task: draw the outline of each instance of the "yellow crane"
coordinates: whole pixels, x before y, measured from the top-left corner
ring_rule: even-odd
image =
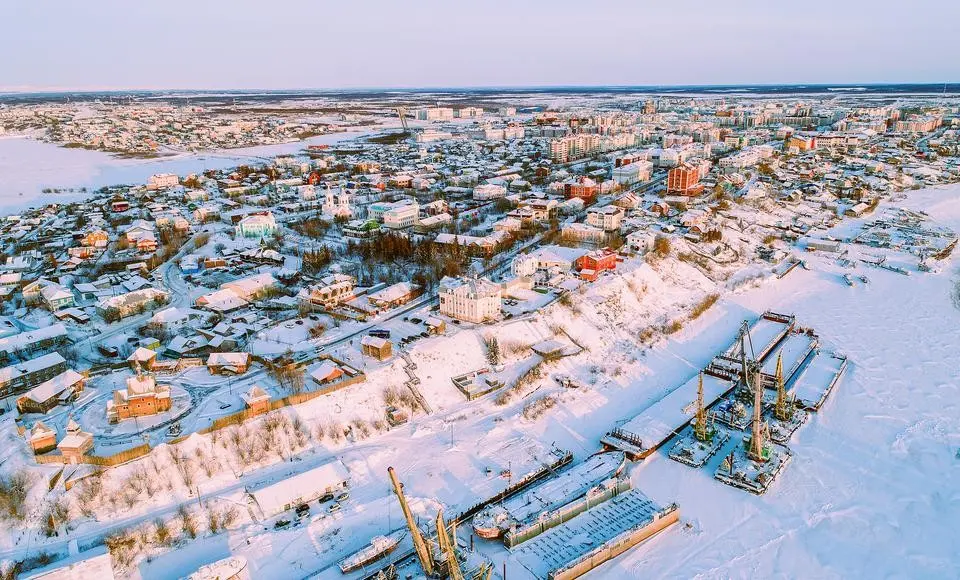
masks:
[[[413,517],[402,491],[402,486],[397,477],[394,468],[391,466],[388,471],[394,491],[397,496],[411,534],[415,550],[423,568],[425,574],[429,577],[434,576],[434,560],[429,546],[423,537]]]
[[[776,369],[776,377],[777,397],[774,412],[775,417],[779,420],[784,421],[788,421],[792,419],[794,412],[794,403],[787,393],[785,386],[783,374],[782,353],[778,353]]]
[[[455,545],[456,539],[455,524],[454,522],[452,533],[453,537],[452,541],[447,531],[443,516],[443,510],[439,509],[436,522],[438,542],[441,551],[447,564],[447,571],[450,577],[454,580],[465,580],[456,556]]]

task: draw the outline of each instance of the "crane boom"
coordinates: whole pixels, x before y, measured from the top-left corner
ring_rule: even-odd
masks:
[[[401,122],[403,129],[403,133],[409,133],[409,129],[406,118],[406,107],[398,107],[395,109]]]
[[[443,517],[443,510],[439,509],[436,522],[438,541],[441,551],[447,564],[447,570],[450,577],[454,580],[465,580],[457,560],[454,546],[455,538],[451,541],[446,528]]]
[[[394,468],[390,465],[388,472],[394,491],[397,496],[411,534],[415,550],[423,568],[424,572],[427,576],[433,576],[434,570],[434,564],[432,555],[429,547],[425,541],[415,521],[403,494],[402,487],[396,475]]]

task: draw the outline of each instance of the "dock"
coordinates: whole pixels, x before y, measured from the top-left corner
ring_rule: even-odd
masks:
[[[841,355],[825,353],[821,351],[815,354],[800,371],[789,387],[799,406],[807,411],[818,411],[821,406],[840,380],[847,367],[847,359]]]
[[[819,344],[819,339],[814,335],[806,333],[789,333],[782,341],[780,345],[764,359],[761,369],[764,380],[764,386],[768,388],[775,388],[775,374],[778,354],[782,356],[783,370],[783,380],[788,383],[797,373],[814,350]]]
[[[617,449],[624,452],[633,460],[639,460],[647,457],[686,426],[695,415],[699,375],[694,375],[687,382],[675,389],[642,412],[619,427],[614,429],[601,438],[601,444],[610,449]],[[728,379],[705,373],[703,378],[705,406],[710,406],[733,388],[733,383]]]

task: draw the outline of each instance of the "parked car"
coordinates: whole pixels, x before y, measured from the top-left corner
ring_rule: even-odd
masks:
[[[328,508],[329,513],[333,513],[337,512],[341,510],[341,506],[338,502],[333,502]]]

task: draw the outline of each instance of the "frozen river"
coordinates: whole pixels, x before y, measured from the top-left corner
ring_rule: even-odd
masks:
[[[155,159],[122,159],[103,152],[80,149],[68,149],[26,137],[0,137],[0,212],[15,212],[30,207],[55,202],[77,201],[89,195],[78,191],[58,194],[42,193],[43,188],[79,189],[84,187],[91,191],[103,186],[126,183],[145,183],[149,176],[156,173],[174,173],[182,176],[210,169],[220,169],[286,153],[296,153],[308,145],[330,144],[367,135],[367,130],[330,134],[290,143],[182,154]]]

